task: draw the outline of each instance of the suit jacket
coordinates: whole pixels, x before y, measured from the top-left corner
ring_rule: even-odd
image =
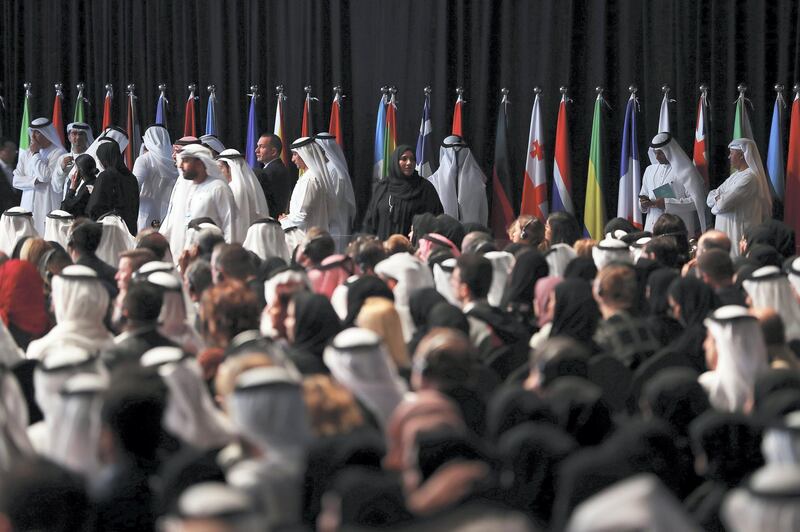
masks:
[[[175,343],[170,340],[159,333],[156,326],[155,325],[124,333],[124,336],[120,335],[113,346],[107,349],[101,354],[101,358],[108,368],[111,369],[121,364],[128,363],[138,363],[142,355],[149,350],[156,347],[178,347]]]
[[[272,161],[264,168],[256,171],[256,175],[263,190],[266,198],[271,218],[277,218],[282,213],[288,212],[288,206],[290,197],[296,181],[296,177],[284,164],[282,160],[279,158]]]

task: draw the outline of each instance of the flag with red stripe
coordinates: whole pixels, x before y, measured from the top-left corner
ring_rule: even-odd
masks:
[[[791,118],[788,155],[786,167],[784,221],[794,230],[796,234],[800,234],[800,91],[796,91],[791,110]],[[800,254],[800,239],[796,239],[796,252]]]
[[[537,89],[534,100],[531,118],[527,148],[522,199],[520,213],[534,216],[544,222],[549,212],[548,206],[546,169],[544,159],[545,154],[542,121],[540,107],[540,90]]]
[[[693,151],[693,163],[703,178],[706,192],[710,189],[709,184],[709,162],[707,144],[708,108],[707,95],[707,91],[704,86],[701,89],[701,94],[698,103],[695,137]]]
[[[196,136],[196,115],[195,104],[196,96],[195,94],[196,86],[191,84],[188,88],[190,92],[186,102],[185,109],[184,127],[183,136]]]
[[[111,115],[111,106],[113,95],[113,88],[111,84],[105,84],[106,92],[104,100],[103,112],[102,127],[101,129],[104,131],[111,126],[112,122]]]
[[[633,88],[627,105],[623,130],[622,147],[620,161],[620,173],[617,208],[617,216],[628,220],[638,229],[642,229],[642,213],[639,207],[638,195],[641,189],[641,174],[638,151],[636,128],[636,114],[638,102]]]
[[[341,118],[341,98],[342,100],[341,88],[336,87],[331,109],[329,127],[329,131],[336,139],[337,144],[341,147],[343,147],[343,138]]]
[[[499,107],[495,140],[494,159],[492,183],[491,225],[495,239],[507,239],[506,229],[515,218],[514,210],[512,206],[513,192],[508,139],[508,119],[507,115],[508,95],[507,89],[503,89],[503,96]]]
[[[129,141],[125,151],[125,162],[128,168],[132,170],[135,160],[138,155],[141,144],[141,135],[137,118],[133,84],[129,86],[127,113],[127,126],[126,131]]]
[[[452,134],[464,138],[463,131],[463,105],[465,102],[463,99],[463,89],[457,88],[457,94],[458,94],[454,109],[452,125]]]
[[[55,94],[53,106],[52,123],[61,141],[62,148],[65,142],[65,130],[63,120],[62,104],[63,100],[62,84],[60,83],[55,84]]]

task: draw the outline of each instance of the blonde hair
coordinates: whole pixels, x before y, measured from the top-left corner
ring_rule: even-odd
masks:
[[[365,418],[353,394],[346,388],[326,375],[314,375],[303,379],[303,394],[310,423],[316,436],[321,437],[348,433],[365,424]]]
[[[365,301],[356,319],[356,326],[371,330],[380,336],[390,353],[392,359],[398,368],[406,368],[411,364],[406,344],[403,336],[401,320],[393,302],[383,297],[369,297]]]

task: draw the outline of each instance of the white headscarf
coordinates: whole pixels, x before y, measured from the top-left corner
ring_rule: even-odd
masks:
[[[434,282],[436,290],[451,304],[460,307],[460,303],[453,292],[450,280],[458,259],[454,258],[450,258],[438,263],[434,264],[433,269]]]
[[[790,265],[788,274],[788,278],[794,290],[798,297],[800,297],[800,256],[792,261]]]
[[[445,138],[440,149],[440,168],[428,178],[435,188],[443,205],[444,213],[453,217],[463,223],[475,222],[486,226],[488,218],[488,202],[486,194],[486,178],[474,158],[471,151],[460,137],[450,136]]]
[[[221,482],[202,482],[193,485],[182,492],[178,501],[177,510],[177,515],[164,517],[164,532],[176,532],[188,529],[186,523],[200,523],[201,528],[205,523],[212,527],[233,532],[257,532],[269,529],[264,517],[255,510],[252,497],[244,491],[228,484]]]
[[[787,276],[776,266],[765,266],[756,270],[748,279],[743,282],[743,287],[752,300],[752,306],[756,308],[771,308],[779,314],[784,324],[787,341],[800,339],[800,304],[795,296]]]
[[[499,307],[506,287],[508,278],[515,263],[515,258],[513,254],[505,251],[491,251],[484,254],[484,257],[488,259],[492,264],[493,272],[492,277],[492,281],[489,292],[487,296],[488,303],[492,306]]]
[[[220,448],[228,444],[233,438],[233,429],[227,417],[215,407],[202,376],[202,369],[195,358],[185,356],[181,348],[169,347],[159,347],[148,351],[141,358],[142,365],[148,367],[157,367],[160,375],[164,380],[168,390],[168,399],[163,421],[164,427],[183,441],[201,450]]]
[[[598,271],[611,262],[620,262],[632,264],[632,257],[628,245],[623,241],[611,238],[600,240],[592,249],[592,256]]]
[[[322,148],[309,137],[302,137],[294,141],[292,145],[291,151],[298,153],[310,172],[319,179],[322,186],[332,182],[328,171],[327,162]]]
[[[20,207],[12,207],[4,212],[0,218],[0,251],[4,253],[10,258],[19,239],[28,236],[32,237],[39,236],[33,225],[32,217],[32,213]]]
[[[689,532],[702,530],[690,517],[680,503],[655,475],[643,473],[618,482],[587,499],[577,506],[568,523],[565,530],[569,532],[595,532],[617,530],[621,531],[644,530],[651,532],[667,532],[680,531]]]
[[[28,128],[28,135],[31,135],[33,130],[39,131],[41,133],[54,145],[63,148],[63,143],[50,119],[44,118],[37,118],[33,120]]]
[[[652,139],[648,152],[651,164],[656,165],[660,164],[655,155],[655,151],[659,150],[663,152],[676,178],[690,196],[694,204],[701,227],[701,232],[705,232],[707,228],[707,223],[705,215],[706,209],[704,183],[703,179],[696,167],[673,137],[668,133],[660,133]]]
[[[735,149],[743,152],[745,161],[752,172],[756,175],[756,179],[758,186],[758,197],[753,199],[761,204],[761,214],[759,219],[753,220],[753,224],[757,224],[769,219],[772,217],[772,199],[768,183],[768,178],[765,172],[760,154],[756,144],[752,139],[744,138],[740,138],[732,141],[728,146],[729,149]]]
[[[90,145],[85,152],[86,155],[91,155],[95,160],[98,169],[102,169],[103,167],[97,156],[97,151],[101,143],[111,139],[117,142],[121,154],[124,154],[129,142],[127,135],[122,129],[116,126],[110,126],[103,131]]]
[[[48,214],[45,223],[45,228],[44,239],[47,241],[56,241],[66,249],[69,238],[70,229],[74,220],[74,216],[66,211],[60,210],[54,210]]]
[[[380,336],[371,330],[360,328],[349,328],[336,335],[329,346],[325,349],[323,357],[325,364],[330,370],[335,379],[351,391],[378,419],[385,428],[389,419],[396,406],[401,402],[407,390],[405,383],[398,375],[395,364],[381,340]]]
[[[143,141],[141,155],[146,149],[153,161],[155,167],[159,176],[175,178],[178,172],[172,157],[172,144],[168,130],[163,126],[159,125],[155,125],[148,128],[143,135]]]
[[[74,130],[82,132],[86,135],[87,141],[87,146],[92,144],[94,140],[93,133],[91,127],[88,123],[82,122],[74,122],[67,125],[67,134]]]
[[[288,250],[289,249],[290,257],[291,259],[291,255],[298,246],[305,242],[306,234],[303,230],[298,227],[286,227],[285,230],[285,239]]]
[[[418,288],[434,287],[434,279],[431,271],[425,263],[410,253],[405,252],[394,254],[375,265],[375,272],[378,276],[391,278],[397,282],[392,291],[394,295],[395,306],[401,319],[405,342],[409,341],[413,335],[415,328],[410,312],[409,302],[411,293]]]
[[[222,151],[216,160],[226,163],[230,169],[231,179],[230,186],[238,211],[237,222],[240,226],[240,234],[244,235],[252,223],[260,218],[269,216],[269,211],[263,190],[253,171],[239,151],[232,149]]]
[[[28,420],[28,414],[27,403],[16,379],[11,371],[4,367],[0,367],[0,471],[6,471],[20,459],[33,455],[34,450],[27,434]]]
[[[24,353],[19,347],[3,321],[0,319],[0,367],[4,366],[11,367],[24,358]]]
[[[279,257],[288,263],[290,259],[290,251],[287,245],[284,231],[279,222],[271,218],[261,218],[253,222],[247,232],[247,235],[243,244],[244,248],[255,253],[263,260],[273,257]]]
[[[336,141],[335,137],[329,133],[321,133],[315,136],[316,141],[324,151],[325,155],[329,162],[329,168],[333,167],[331,174],[333,188],[332,191],[336,198],[338,203],[338,211],[342,219],[342,223],[349,225],[355,216],[357,207],[349,169],[342,149]],[[348,226],[343,229],[349,229]]]
[[[90,479],[102,469],[98,452],[101,427],[101,415],[102,395],[108,385],[108,379],[105,374],[93,373],[79,373],[67,379],[60,390],[60,397],[53,411],[52,419],[48,421],[51,427],[51,436],[47,449],[47,456],[59,464]]]
[[[273,463],[284,462],[299,468],[305,460],[305,450],[312,440],[312,431],[303,397],[302,387],[293,374],[285,368],[274,366],[250,369],[240,374],[236,381],[236,387],[227,402],[230,417],[242,436],[261,450],[265,455],[265,461]]]
[[[143,269],[148,263],[139,269],[139,274],[146,276],[147,281],[157,286],[163,290],[163,301],[159,319],[159,332],[177,344],[185,351],[191,354],[198,354],[205,346],[203,340],[190,322],[193,317],[193,307],[185,287],[174,270],[168,271],[161,269],[148,273]]]
[[[119,254],[125,251],[132,249],[136,246],[136,242],[135,238],[129,231],[125,223],[120,216],[113,214],[106,214],[99,221],[102,225],[102,234],[100,243],[96,252],[97,257],[106,263],[116,268],[119,262]]]
[[[205,146],[218,154],[220,154],[227,149],[225,147],[223,144],[215,135],[208,134],[206,135],[202,135],[199,139],[202,145],[206,145]]]
[[[53,347],[74,346],[92,352],[96,352],[113,342],[113,337],[104,324],[109,304],[109,294],[93,269],[81,265],[69,265],[53,278],[51,296],[57,325],[43,337],[30,343],[26,357],[40,359]]]
[[[577,253],[573,247],[567,244],[559,243],[551,246],[545,256],[549,271],[549,275],[563,277],[565,271],[567,266],[573,259],[577,257]]]
[[[767,352],[761,327],[756,318],[749,314],[745,306],[727,305],[717,309],[704,322],[708,331],[716,341],[717,363],[716,369],[705,372],[698,379],[708,394],[710,402],[716,409],[729,412],[743,411],[746,405],[752,400],[754,384],[759,375],[768,368]]]

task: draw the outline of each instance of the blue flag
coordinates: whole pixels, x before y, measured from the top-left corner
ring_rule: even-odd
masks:
[[[416,147],[416,169],[421,177],[426,178],[433,174],[433,170],[431,156],[433,150],[432,145],[432,124],[430,114],[430,97],[427,93],[425,97],[423,110],[418,139]]]
[[[250,95],[251,97],[249,112],[247,131],[246,150],[246,159],[248,163],[252,168],[256,168],[258,164],[255,153],[255,149],[258,138],[256,118],[256,114],[255,101],[257,96],[255,93]]]
[[[155,123],[163,125],[165,127],[167,127],[167,107],[168,101],[165,94],[165,90],[162,88],[159,97],[156,104],[156,108]]]
[[[767,172],[769,176],[773,198],[784,201],[785,179],[785,168],[784,163],[785,159],[783,139],[783,108],[786,105],[783,99],[782,93],[779,92],[774,105],[767,158]]]
[[[218,136],[217,129],[217,123],[215,107],[216,107],[216,100],[215,91],[210,91],[210,92],[207,104],[207,109],[205,129],[205,135],[211,135]]]
[[[634,93],[632,93],[627,104],[623,132],[622,147],[620,161],[620,176],[618,194],[617,216],[629,220],[637,229],[642,229],[642,213],[639,207],[638,195],[641,189],[641,176],[638,152],[636,128],[636,114],[638,102]]]
[[[384,143],[386,124],[386,95],[382,94],[379,104],[377,115],[375,135],[374,156],[373,179],[377,182],[383,178],[382,172],[384,159]]]

